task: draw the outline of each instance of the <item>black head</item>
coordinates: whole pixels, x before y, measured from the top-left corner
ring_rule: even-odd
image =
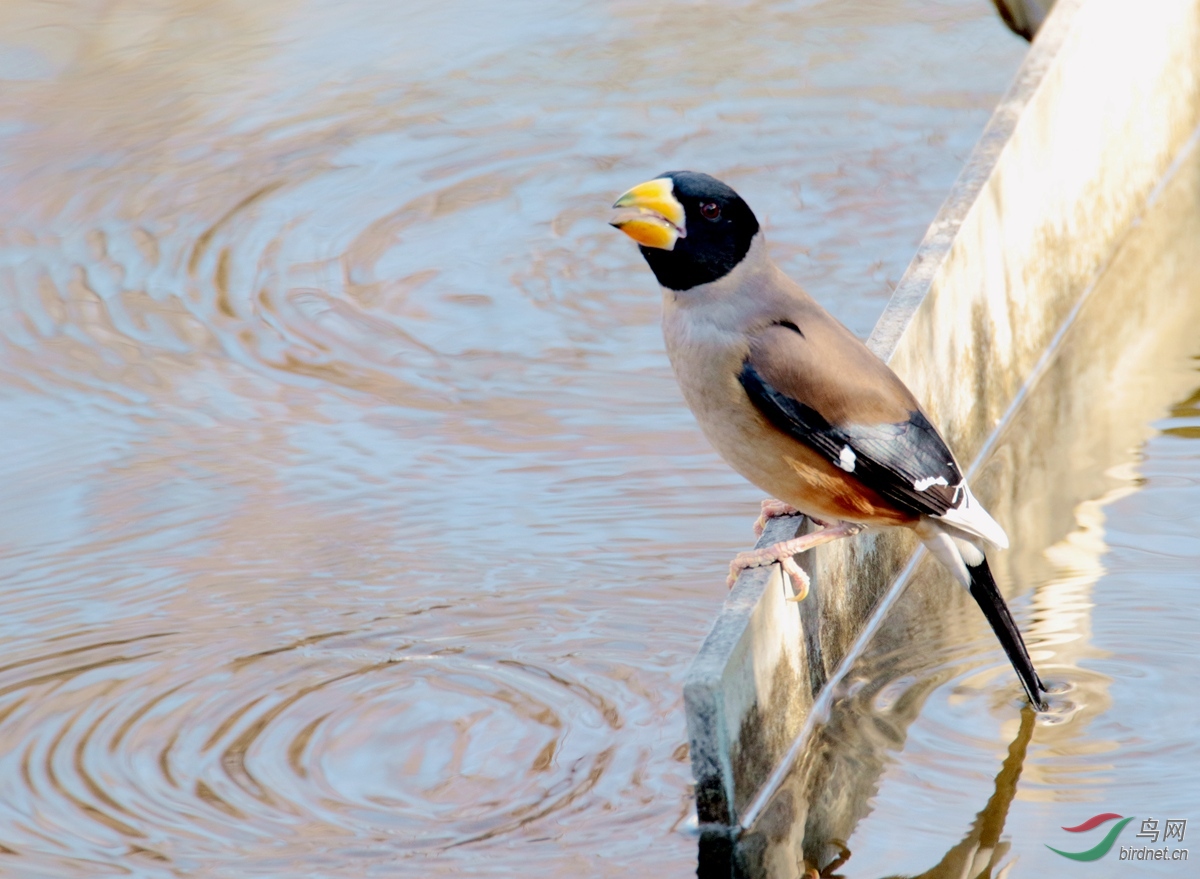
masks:
[[[688,171],[671,171],[628,191],[613,205],[624,212],[612,223],[639,243],[642,253],[662,286],[680,291],[721,279],[741,262],[748,252],[759,225],[751,209],[731,187],[706,174]]]

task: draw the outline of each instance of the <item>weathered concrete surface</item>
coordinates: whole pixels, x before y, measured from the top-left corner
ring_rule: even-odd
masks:
[[[962,462],[976,461],[1102,267],[1197,123],[1200,106],[1200,4],[1194,0],[1160,0],[1140,7],[1135,17],[1121,0],[1059,0],[872,334],[869,345],[901,375],[925,405]],[[782,601],[785,588],[777,573],[748,572],[740,579],[684,681],[701,831],[713,846],[734,838],[738,826],[769,819],[768,808],[787,812],[772,825],[791,834],[809,811],[804,797],[794,793],[790,805],[766,795],[781,782],[781,763],[811,759],[795,743],[811,721],[810,706],[854,656],[856,645],[905,585],[898,577],[913,558],[914,542],[905,532],[883,532],[827,546],[802,562],[813,576],[813,593],[799,606]],[[1016,540],[1022,531],[1011,519],[1015,491],[1004,475],[983,472],[972,483]],[[933,602],[950,600],[932,579]]]
[[[705,814],[727,814],[727,791],[734,790],[745,796],[754,793],[736,785],[739,778],[764,777],[773,769],[772,756],[785,750],[796,736],[811,705],[811,684],[799,613],[786,600],[794,596],[789,578],[782,576],[778,565],[748,571],[739,578],[705,643],[712,648],[702,652],[694,662],[684,692],[698,807]],[[793,537],[797,529],[794,519],[770,522],[763,539],[778,540]]]

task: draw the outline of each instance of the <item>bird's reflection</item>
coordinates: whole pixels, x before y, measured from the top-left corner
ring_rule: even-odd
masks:
[[[1027,705],[1022,710],[1018,733],[1009,746],[1007,756],[995,778],[993,793],[984,808],[977,813],[969,831],[939,862],[928,870],[917,875],[912,879],[1001,879],[1007,874],[1013,862],[1000,866],[1010,848],[1010,843],[1000,841],[1010,806],[1014,798],[1035,723],[1036,713]],[[833,879],[836,875],[832,869],[845,863],[844,859],[831,865],[824,872],[816,875]],[[896,875],[887,879],[901,879]]]

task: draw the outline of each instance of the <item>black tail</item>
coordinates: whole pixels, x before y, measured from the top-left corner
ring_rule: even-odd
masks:
[[[1038,710],[1044,710],[1044,702],[1042,698],[1045,688],[1036,672],[1021,635],[996,584],[985,558],[978,566],[967,566],[971,581],[970,592],[983,612],[1015,670],[1033,706]]]

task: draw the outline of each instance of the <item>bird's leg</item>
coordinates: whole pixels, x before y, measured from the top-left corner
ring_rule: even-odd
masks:
[[[847,522],[841,522],[834,525],[824,527],[820,530],[760,549],[740,553],[730,562],[730,571],[727,583],[731,588],[742,571],[748,568],[763,566],[778,562],[791,577],[797,600],[802,600],[807,594],[810,585],[809,578],[795,562],[792,556],[823,544],[845,537],[853,536],[863,530],[863,525]]]
[[[769,519],[787,515],[793,515],[799,512],[795,507],[772,498],[761,501],[761,514],[753,526],[756,537],[761,536]]]

